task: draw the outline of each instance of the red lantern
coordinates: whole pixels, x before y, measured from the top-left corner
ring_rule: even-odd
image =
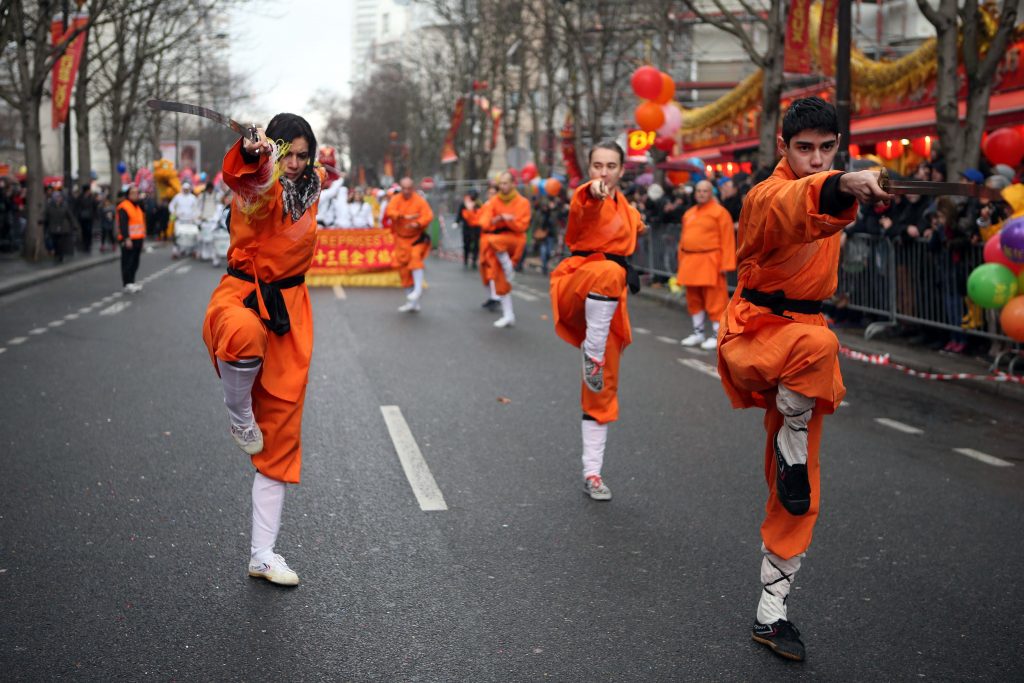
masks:
[[[662,89],[662,83],[661,72],[653,66],[648,65],[639,68],[634,72],[631,78],[631,85],[634,92],[637,96],[643,99],[652,100],[658,97]]]
[[[689,171],[676,170],[666,171],[666,176],[670,183],[676,186],[686,183],[691,177]]]
[[[933,141],[932,136],[923,136],[925,137],[914,139],[911,144],[911,147],[914,152],[925,159],[930,161]]]
[[[852,157],[860,157],[861,151],[859,145],[855,144],[849,144],[848,147],[849,155]]]
[[[635,118],[638,125],[645,131],[655,131],[663,125],[665,118],[664,113],[660,105],[650,101],[645,101],[638,106],[635,111]]]
[[[556,178],[552,177],[547,179],[544,183],[544,187],[545,191],[548,196],[555,196],[559,194],[562,188],[562,183]]]
[[[663,72],[658,72],[661,79],[660,91],[657,96],[651,99],[658,104],[666,104],[674,98],[675,92],[675,87],[674,78]]]
[[[671,154],[675,146],[675,141],[673,138],[666,136],[658,136],[654,142],[654,146],[667,154]]]
[[[1000,128],[989,135],[983,144],[983,151],[987,159],[993,164],[1005,164],[1015,168],[1024,156],[1024,139],[1016,129],[1010,128]]]
[[[904,145],[898,140],[888,140],[876,144],[876,154],[883,159],[888,160],[892,160],[900,157],[904,152]]]

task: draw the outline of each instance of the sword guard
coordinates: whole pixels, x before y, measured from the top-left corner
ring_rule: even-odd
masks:
[[[887,168],[883,166],[879,173],[878,181],[879,187],[885,192],[891,195],[890,188],[890,177]]]
[[[248,131],[250,140],[254,143],[257,143],[259,140],[258,129],[254,126],[249,126]]]

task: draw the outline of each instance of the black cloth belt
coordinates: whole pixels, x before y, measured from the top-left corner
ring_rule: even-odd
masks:
[[[588,257],[591,255],[599,253],[603,255],[607,260],[614,262],[622,267],[626,272],[626,279],[629,289],[632,294],[636,294],[640,291],[641,287],[639,272],[635,270],[629,261],[622,255],[593,251],[573,250],[570,255],[575,256]]]
[[[413,245],[425,243],[431,243],[431,239],[429,235],[425,231],[414,241]]]
[[[281,294],[281,290],[295,287],[305,282],[305,274],[286,278],[273,282],[258,281],[259,291],[270,319],[261,317],[257,295],[255,290],[243,300],[243,304],[249,309],[254,310],[268,329],[279,336],[287,334],[290,330],[290,319],[287,307]],[[254,277],[242,271],[228,266],[227,273],[231,276],[252,283],[257,282]]]
[[[788,299],[782,290],[769,293],[744,287],[741,293],[741,297],[756,305],[769,308],[774,314],[783,316],[785,311],[806,314],[817,314],[821,312],[823,302],[818,300]]]
[[[508,227],[501,227],[494,230],[488,231],[490,235],[491,234],[499,234],[503,233],[512,232],[512,229]]]

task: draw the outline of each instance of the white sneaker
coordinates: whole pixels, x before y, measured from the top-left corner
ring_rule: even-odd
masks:
[[[251,561],[248,567],[248,573],[249,577],[263,578],[275,584],[287,586],[296,586],[299,582],[299,578],[293,570],[289,568],[286,562],[282,556],[278,554],[274,554],[270,562],[255,562]]]
[[[507,317],[503,316],[493,323],[493,327],[499,328],[512,327],[515,323],[515,317]]]
[[[711,336],[713,337],[708,337],[705,341],[701,343],[700,348],[706,350],[713,350],[717,349],[718,341],[716,336]]]
[[[584,490],[592,500],[610,500],[612,496],[609,488],[604,484],[600,475],[591,475],[584,479]]]
[[[420,305],[418,301],[408,301],[397,309],[400,312],[419,312],[421,309]]]
[[[132,283],[131,285],[133,293],[134,292],[139,292],[143,289],[143,285],[140,283]]]
[[[232,424],[230,427],[230,433],[236,444],[246,453],[250,455],[254,455],[260,453],[264,447],[264,441],[262,433],[258,425],[254,423],[250,426],[243,427]]]
[[[705,342],[707,337],[702,333],[695,332],[680,341],[681,345],[685,347],[692,347],[697,346]]]

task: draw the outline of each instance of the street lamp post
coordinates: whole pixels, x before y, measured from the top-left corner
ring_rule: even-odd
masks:
[[[850,122],[851,96],[850,61],[851,39],[851,0],[840,0],[838,4],[836,74],[836,105],[840,138],[839,149],[836,156],[835,167],[839,170],[847,170],[849,165]]]

